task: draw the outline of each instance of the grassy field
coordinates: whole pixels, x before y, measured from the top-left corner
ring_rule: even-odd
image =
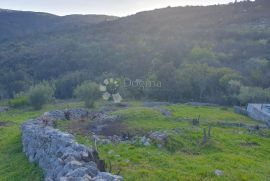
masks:
[[[269,136],[269,130],[258,133],[250,133],[244,128],[228,128],[217,126],[212,126],[212,135],[207,144],[202,145],[203,128],[207,128],[209,124],[214,124],[219,121],[243,123],[253,125],[258,124],[247,117],[233,113],[232,109],[208,107],[195,107],[183,105],[176,105],[162,108],[171,110],[172,114],[172,118],[166,118],[156,109],[137,107],[133,107],[113,112],[116,115],[121,115],[130,130],[143,130],[147,131],[166,130],[170,136],[165,148],[158,149],[155,145],[148,147],[137,144],[101,145],[98,147],[102,157],[112,162],[114,173],[120,172],[126,180],[135,181],[139,180],[160,181],[173,181],[181,180],[185,181],[204,180],[218,180],[239,181],[243,180],[258,181],[270,180],[270,169],[268,166],[270,163],[270,158],[269,151],[270,147]],[[198,117],[199,114],[201,117],[200,126],[192,126],[190,119]],[[83,143],[91,145],[91,141],[88,137],[78,136],[78,140]],[[217,169],[223,171],[223,176],[217,177],[214,172]],[[178,128],[179,132],[170,131],[174,128]]]
[[[0,126],[0,181],[39,181],[43,180],[42,171],[34,164],[30,164],[24,153],[22,151],[21,134],[20,129],[20,125],[25,121],[37,117],[48,110],[61,109],[72,107],[78,107],[83,105],[80,103],[70,103],[68,104],[48,105],[39,111],[35,111],[29,108],[21,109],[14,109],[4,113],[0,113],[0,122],[5,122],[8,124],[4,126]]]
[[[162,148],[158,148],[154,145],[148,146],[144,146],[138,143],[133,144],[127,143],[117,144],[99,145],[98,149],[101,155],[107,162],[110,161],[112,165],[112,172],[121,174],[127,181],[146,181],[175,181],[219,180],[238,181],[244,180],[257,181],[265,181],[270,180],[270,156],[269,152],[270,148],[270,134],[269,130],[249,133],[246,128],[228,127],[222,127],[216,124],[218,121],[227,122],[239,122],[251,125],[259,124],[244,116],[235,114],[231,109],[216,107],[196,107],[184,105],[177,105],[162,107],[162,109],[171,110],[172,116],[168,117],[163,116],[158,109],[148,108],[141,107],[139,103],[135,103],[127,109],[117,109],[111,113],[115,115],[120,115],[123,121],[129,131],[145,133],[150,131],[161,130],[167,131],[169,138],[167,144]],[[42,180],[42,171],[34,164],[30,164],[22,151],[20,130],[19,129],[22,122],[38,116],[44,112],[49,110],[66,108],[71,107],[81,107],[82,103],[70,103],[66,104],[49,105],[39,111],[34,111],[30,109],[18,110],[11,110],[5,113],[0,113],[0,122],[9,122],[8,126],[0,127],[0,181],[37,181]],[[207,128],[212,125],[211,137],[206,144],[201,144],[203,135],[203,128]],[[92,145],[92,139],[88,136],[77,134],[76,136],[78,141],[88,145]],[[190,120],[200,115],[200,126],[193,126]],[[216,169],[222,170],[223,176],[216,176],[214,172]],[[66,129],[70,125],[62,125],[61,129]]]

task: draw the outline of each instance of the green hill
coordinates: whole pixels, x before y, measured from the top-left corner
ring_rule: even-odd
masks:
[[[116,77],[128,77],[134,79],[153,79],[161,81],[163,89],[158,92],[153,91],[143,92],[143,96],[161,100],[177,101],[194,100],[230,104],[234,104],[239,102],[235,97],[242,89],[243,94],[250,89],[262,92],[270,86],[270,56],[269,52],[270,44],[270,3],[265,0],[247,1],[225,5],[176,7],[159,9],[140,13],[130,16],[119,18],[103,16],[96,18],[92,16],[93,20],[88,19],[88,16],[73,16],[59,17],[43,13],[9,12],[0,13],[0,22],[4,21],[7,25],[0,28],[0,35],[14,38],[0,41],[0,81],[2,97],[12,97],[15,93],[29,89],[29,85],[44,80],[53,80],[79,72],[83,75],[84,79],[99,80],[107,73]],[[236,91],[232,88],[232,84],[238,87]]]

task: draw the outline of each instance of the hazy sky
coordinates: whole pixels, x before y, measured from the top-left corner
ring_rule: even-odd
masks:
[[[170,6],[198,5],[220,4],[229,3],[235,0],[0,0],[0,8],[4,9],[27,10],[34,11],[47,12],[60,15],[75,14],[102,14],[122,16],[133,14],[140,11],[148,10]]]

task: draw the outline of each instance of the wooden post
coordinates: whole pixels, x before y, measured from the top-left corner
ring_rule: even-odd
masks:
[[[207,142],[206,128],[204,128],[203,131],[203,137],[202,144],[206,144]]]

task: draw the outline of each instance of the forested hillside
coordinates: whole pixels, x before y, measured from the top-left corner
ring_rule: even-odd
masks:
[[[218,5],[203,7],[172,7],[145,12],[141,12],[131,16],[121,18],[102,16],[70,16],[62,17],[41,13],[10,11],[0,11],[0,74],[1,94],[3,98],[14,97],[17,93],[28,90],[30,86],[45,80],[55,85],[55,97],[60,98],[69,98],[73,96],[73,89],[85,80],[99,81],[106,77],[110,76],[119,78],[128,77],[132,79],[154,80],[162,82],[162,88],[158,89],[131,90],[125,95],[138,98],[145,97],[153,99],[171,101],[205,101],[226,104],[244,104],[249,101],[266,101],[270,99],[270,10],[270,2],[266,0],[258,0],[254,2],[248,1],[223,5]]]

